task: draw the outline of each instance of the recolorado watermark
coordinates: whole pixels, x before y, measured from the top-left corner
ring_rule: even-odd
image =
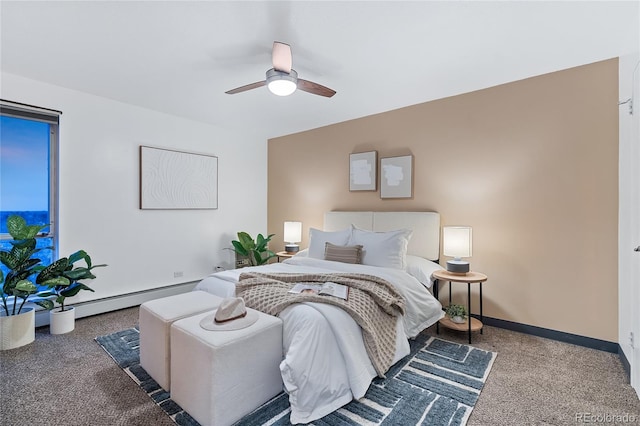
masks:
[[[619,414],[603,413],[596,413],[580,412],[575,414],[575,423],[594,424],[625,424],[640,423],[640,414],[624,413]]]

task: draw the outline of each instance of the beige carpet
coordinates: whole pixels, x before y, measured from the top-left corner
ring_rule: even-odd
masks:
[[[172,422],[114,362],[95,341],[95,337],[137,325],[138,307],[77,320],[75,332],[54,336],[48,334],[48,327],[37,329],[35,342],[25,347],[0,353],[0,425],[144,425],[173,426]],[[484,335],[474,334],[472,345],[499,353],[468,423],[469,426],[530,425],[576,425],[576,413],[589,413],[596,415],[635,415],[640,425],[640,400],[626,380],[623,368],[617,355],[491,327],[486,327]],[[466,344],[466,335],[442,329],[439,337]],[[427,332],[435,334],[434,328]]]

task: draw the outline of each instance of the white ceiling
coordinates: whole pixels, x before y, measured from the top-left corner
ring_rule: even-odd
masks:
[[[224,127],[255,130],[266,138],[284,135],[444,97],[472,91],[528,77],[614,57],[639,50],[639,1],[612,2],[538,1],[485,2],[427,1],[346,2],[314,1],[285,2],[159,1],[0,1],[1,70],[21,76]],[[272,95],[266,87],[230,96],[224,91],[264,79],[264,74],[271,65],[271,47],[274,39],[292,45],[293,65],[301,77],[337,90],[333,99],[298,91],[286,99]]]

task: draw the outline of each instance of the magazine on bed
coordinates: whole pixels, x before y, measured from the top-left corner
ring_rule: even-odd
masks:
[[[300,283],[296,283],[293,288],[288,291],[291,293],[311,293],[321,295],[326,295],[333,296],[348,300],[349,288],[344,285],[332,282],[327,282],[323,284]]]

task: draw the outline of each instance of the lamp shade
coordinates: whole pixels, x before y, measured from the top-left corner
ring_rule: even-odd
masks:
[[[291,243],[297,243],[301,241],[302,237],[302,223],[293,221],[285,221],[284,224],[284,241]]]
[[[472,228],[465,226],[448,226],[443,228],[443,254],[446,256],[450,256],[455,258],[472,257]]]

